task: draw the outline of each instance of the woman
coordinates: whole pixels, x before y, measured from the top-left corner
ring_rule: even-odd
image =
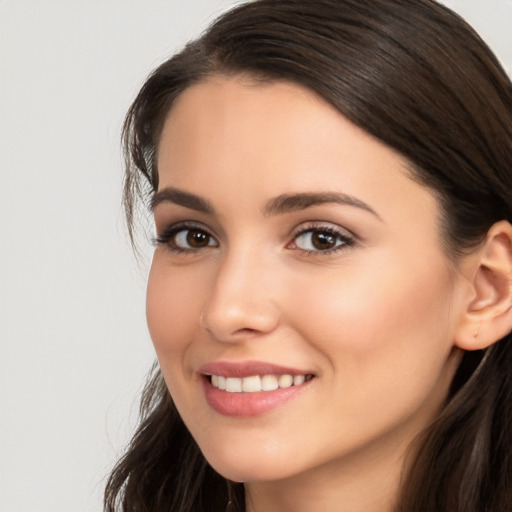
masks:
[[[512,344],[512,225],[512,86],[490,50],[459,17],[431,0],[259,0],[234,8],[150,76],[127,115],[124,139],[127,158],[125,205],[131,230],[138,197],[148,198],[156,222],[156,247],[147,290],[147,318],[159,363],[142,399],[142,422],[127,453],[113,471],[106,490],[106,509],[166,511],[449,511],[512,511]]]

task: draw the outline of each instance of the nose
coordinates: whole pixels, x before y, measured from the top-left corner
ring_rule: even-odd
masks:
[[[219,341],[233,343],[267,334],[276,329],[279,323],[280,313],[276,296],[278,278],[277,271],[269,261],[265,262],[248,248],[228,255],[219,264],[210,293],[201,315],[201,326],[212,336]]]

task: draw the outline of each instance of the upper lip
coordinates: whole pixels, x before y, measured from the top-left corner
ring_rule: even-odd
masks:
[[[311,375],[312,372],[261,361],[249,361],[239,362],[218,361],[205,364],[199,368],[199,373],[206,375],[215,375],[227,377],[235,377],[240,378],[258,375]]]

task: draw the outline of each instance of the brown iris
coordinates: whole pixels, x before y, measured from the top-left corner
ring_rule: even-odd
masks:
[[[209,235],[203,231],[195,229],[190,229],[187,234],[186,239],[188,245],[193,248],[200,248],[208,246],[210,239]]]
[[[327,232],[318,231],[312,233],[311,238],[311,242],[314,247],[319,250],[328,250],[333,248],[336,244],[336,236],[332,234]]]

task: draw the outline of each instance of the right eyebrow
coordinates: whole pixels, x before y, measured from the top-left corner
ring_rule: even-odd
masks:
[[[166,187],[160,191],[156,192],[152,198],[150,204],[151,212],[160,204],[168,202],[207,214],[214,214],[215,212],[212,204],[208,201],[196,195],[171,187]]]

